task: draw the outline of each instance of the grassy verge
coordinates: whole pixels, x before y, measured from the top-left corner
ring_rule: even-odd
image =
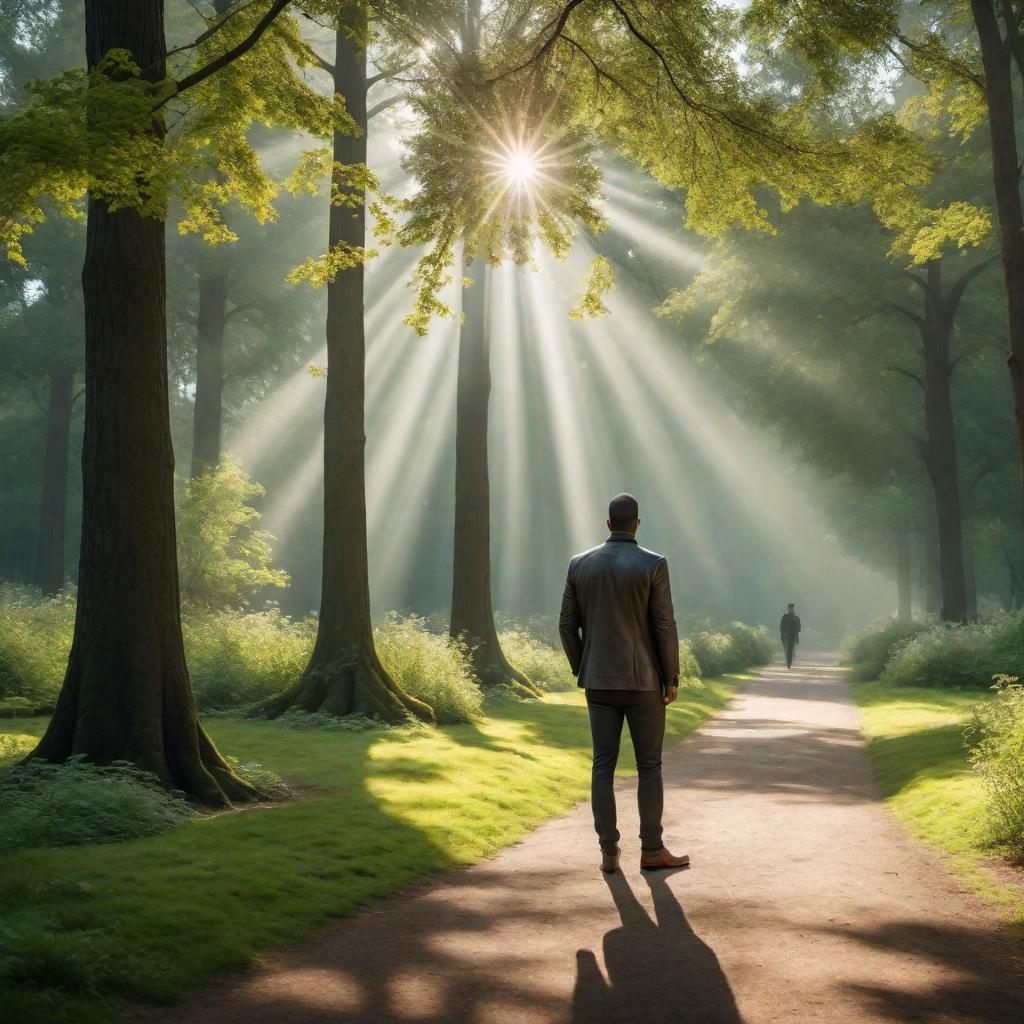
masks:
[[[275,723],[220,719],[208,723],[220,748],[244,761],[258,761],[302,790],[303,800],[199,819],[163,835],[112,845],[28,851],[6,857],[0,880],[0,1019],[27,1024],[95,1024],[110,1021],[112,998],[175,1001],[215,972],[249,963],[261,949],[298,940],[334,918],[343,917],[427,873],[484,858],[585,797],[589,778],[589,734],[583,697],[578,691],[501,708],[479,723],[409,731],[353,733],[287,729]],[[667,743],[684,736],[726,703],[733,687],[728,682],[712,681],[684,690],[669,714]],[[45,726],[43,718],[0,722],[0,750],[15,751]],[[621,770],[636,770],[626,742]]]
[[[867,743],[868,754],[889,808],[920,838],[949,852],[954,870],[979,894],[1005,905],[1009,916],[1018,926],[1024,923],[1024,883],[1015,881],[1009,870],[1001,870],[986,827],[986,795],[981,781],[972,770],[962,732],[977,702],[990,699],[987,693],[973,689],[914,688],[877,681],[853,684],[853,694],[863,713],[862,729]]]

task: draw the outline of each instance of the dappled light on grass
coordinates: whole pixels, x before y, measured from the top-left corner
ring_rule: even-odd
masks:
[[[286,804],[203,818],[167,834],[125,844],[9,855],[0,883],[0,907],[12,935],[31,928],[77,958],[99,993],[172,1001],[217,971],[250,963],[258,950],[292,942],[429,872],[478,860],[526,834],[544,819],[565,810],[585,794],[589,779],[590,741],[583,697],[578,691],[496,708],[488,719],[468,725],[354,732],[306,730],[300,735],[276,723],[217,719],[207,723],[220,749],[245,761],[256,761],[285,778],[302,797]],[[730,688],[714,681],[698,691],[686,691],[667,717],[670,740],[691,730],[726,702]],[[49,1024],[100,1024],[108,1019],[93,998],[67,999]],[[45,1002],[47,986],[59,983],[43,960],[28,999]],[[0,734],[39,735],[44,719],[0,723]],[[624,750],[621,771],[632,771],[632,755]],[[39,887],[38,877],[60,880]]]

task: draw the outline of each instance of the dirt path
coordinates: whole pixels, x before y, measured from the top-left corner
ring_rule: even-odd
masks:
[[[720,716],[666,756],[666,833],[672,847],[692,854],[693,869],[668,875],[640,876],[632,780],[624,780],[619,798],[626,870],[606,880],[597,870],[596,846],[586,805],[558,819],[486,863],[433,880],[411,895],[331,928],[303,947],[268,959],[260,969],[210,989],[184,1008],[143,1018],[165,1024],[323,1024],[420,1022],[424,1024],[690,1024],[862,1022],[1024,1022],[1024,975],[1005,943],[994,938],[995,914],[952,880],[940,855],[909,839],[880,806],[857,731],[858,717],[838,670],[822,655],[793,668],[770,667]]]

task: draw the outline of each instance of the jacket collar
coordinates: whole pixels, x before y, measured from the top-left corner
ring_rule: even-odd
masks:
[[[606,543],[617,542],[625,542],[635,544],[637,544],[635,535],[626,531],[612,531],[607,538]]]

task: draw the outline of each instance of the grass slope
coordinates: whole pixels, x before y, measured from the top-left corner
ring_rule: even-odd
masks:
[[[986,795],[981,781],[972,771],[962,733],[975,704],[990,697],[979,690],[904,687],[878,681],[853,684],[853,694],[863,713],[862,730],[866,740],[868,754],[886,802],[897,817],[906,823],[916,836],[951,853],[953,868],[976,892],[1005,905],[1012,920],[1024,923],[1024,885],[1014,881],[1007,870],[992,871],[996,864],[986,824]]]
[[[589,784],[589,734],[583,695],[578,691],[502,708],[476,724],[394,732],[296,731],[268,722],[213,720],[208,724],[220,748],[245,762],[257,761],[297,786],[304,796],[290,803],[201,818],[167,834],[114,845],[28,851],[7,857],[0,882],[0,1019],[25,1024],[90,1024],[110,1021],[112,997],[172,1002],[217,971],[248,964],[261,949],[300,940],[330,920],[347,915],[427,873],[481,860],[584,798]],[[728,701],[731,684],[713,681],[683,691],[669,713],[667,743],[686,735]],[[0,751],[11,757],[45,727],[43,718],[0,722]],[[636,771],[626,740],[620,769]]]

